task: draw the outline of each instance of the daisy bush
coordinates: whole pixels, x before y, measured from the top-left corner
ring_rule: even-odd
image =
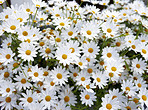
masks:
[[[32,0],[32,3],[26,2],[20,6],[16,4],[9,7],[4,8],[3,4],[6,0],[0,0],[0,4],[3,8],[3,10],[0,14],[0,36],[5,36],[6,38],[2,40],[0,51],[0,106],[2,110],[84,110],[145,110],[148,106],[148,58],[148,9],[141,0],[136,0],[133,2],[129,2],[129,0],[114,0],[113,5],[107,0],[98,1],[92,0],[87,0],[91,5],[84,5],[84,0],[79,4],[75,1],[52,0],[47,3],[41,0]],[[102,5],[102,9],[97,8],[96,4]]]

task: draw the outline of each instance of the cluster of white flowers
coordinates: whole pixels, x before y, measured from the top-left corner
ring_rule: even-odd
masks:
[[[74,1],[52,0],[48,4],[41,0],[32,0],[32,3],[25,3],[19,6],[17,5],[5,8],[0,14],[0,36],[5,35],[7,38],[3,40],[0,50],[0,105],[1,109],[10,110],[14,108],[18,110],[63,110],[80,109],[88,107],[99,107],[92,109],[107,110],[143,110],[147,106],[148,108],[148,94],[146,78],[148,78],[148,19],[148,9],[142,1],[136,0],[133,2],[129,3],[129,0],[114,0],[114,4],[109,4],[109,0],[104,0],[100,1],[94,0],[86,0],[95,4],[100,3],[105,8],[101,10],[94,5],[87,5],[83,7],[78,4]],[[0,1],[1,5],[5,0]]]

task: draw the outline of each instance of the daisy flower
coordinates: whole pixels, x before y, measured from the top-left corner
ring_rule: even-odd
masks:
[[[132,65],[131,70],[135,73],[133,74],[139,73],[140,74],[144,73],[144,70],[146,70],[146,64],[144,60],[143,61],[141,57],[139,60],[137,58],[132,60]]]
[[[18,99],[21,101],[20,104],[23,104],[24,107],[28,107],[33,105],[32,104],[36,103],[38,101],[38,97],[36,92],[31,93],[33,92],[30,90],[26,90],[26,94],[24,93],[22,93],[23,98]]]
[[[0,0],[0,4],[2,4],[7,0]]]
[[[11,78],[13,74],[12,71],[6,68],[2,70],[0,75],[2,78],[3,79],[7,81],[9,80],[9,81],[13,80]]]
[[[17,20],[11,18],[9,19],[5,22],[3,22],[2,27],[3,27],[5,31],[13,33],[16,33],[16,31],[20,26],[20,22]]]
[[[52,90],[49,90],[47,87],[45,91],[43,89],[40,95],[41,101],[42,99],[41,104],[45,105],[42,107],[45,109],[51,109],[51,106],[55,106],[56,102],[57,104],[57,98],[59,97],[56,96],[56,92]]]
[[[33,57],[36,57],[37,52],[36,51],[35,47],[33,45],[26,42],[22,42],[24,43],[21,43],[19,48],[18,49],[19,51],[17,52],[21,53],[17,56],[20,57],[25,61],[27,60],[28,61],[33,61],[34,60]]]
[[[84,44],[83,47],[83,51],[82,51],[84,54],[84,56],[89,57],[87,56],[94,58],[95,58],[98,53],[99,49],[96,43],[94,42],[89,42],[91,43]]]
[[[57,49],[55,55],[56,53],[57,60],[60,60],[59,63],[63,63],[63,64],[65,67],[67,63],[68,65],[74,60],[72,58],[73,56],[70,49],[65,45],[60,45]]]
[[[46,5],[45,1],[39,0],[32,0],[32,1],[37,8],[47,7],[47,3]]]
[[[104,87],[102,87],[107,85],[107,78],[105,74],[103,73],[101,72],[103,71],[96,71],[96,72],[92,74],[92,77],[94,80],[95,85],[98,85],[100,89],[101,88],[105,88]]]
[[[25,72],[26,76],[24,76],[24,75],[21,71],[18,76],[17,74],[16,76],[17,77],[13,79],[17,82],[15,82],[15,87],[19,90],[23,90],[21,89],[27,90],[25,89],[29,88],[33,86],[27,81],[29,77],[28,76],[29,76],[27,72]],[[27,76],[27,79],[26,77]]]
[[[15,92],[14,85],[14,84],[8,81],[4,81],[1,85],[0,83],[0,94],[2,94],[2,97],[6,96],[10,96],[13,92],[14,90]]]
[[[145,82],[142,78],[140,79],[135,80],[135,82],[134,82],[137,88],[137,90],[140,90],[142,88],[146,88],[147,87],[146,82],[146,80]]]
[[[0,98],[0,102],[3,102],[1,103],[0,104],[0,106],[2,110],[12,110],[13,107],[16,107],[17,104],[16,103],[17,98],[16,95],[12,94],[13,95],[2,97],[1,95]]]
[[[1,48],[0,51],[1,52],[0,57],[0,62],[1,62],[5,65],[6,65],[11,62],[13,61],[13,56],[15,55],[10,48]]]
[[[123,79],[123,84],[121,84],[122,87],[121,88],[124,92],[128,94],[128,96],[135,96],[136,94],[135,89],[136,91],[136,87],[135,87],[133,82],[132,84],[132,79],[130,82],[129,80],[125,81]]]
[[[36,6],[31,2],[25,2],[22,4],[22,8],[23,12],[27,13],[28,14],[33,14],[34,15],[36,11]]]
[[[43,79],[43,70],[40,68],[38,68],[38,65],[34,65],[36,66],[32,66],[31,72],[29,72],[29,76],[31,76],[31,77],[34,82],[38,81],[42,81]]]
[[[145,88],[141,88],[139,93],[138,96],[140,98],[139,103],[140,101],[142,106],[143,106],[145,102],[146,106],[148,106],[148,90]]]
[[[68,29],[69,27],[69,23],[70,25],[69,19],[63,18],[57,18],[59,19],[54,19],[53,21],[53,25],[57,25],[56,29],[59,29],[57,28],[62,29],[63,28]]]
[[[121,106],[123,110],[137,110],[137,106],[138,107],[134,102],[130,101],[129,102],[125,102],[121,103]]]
[[[92,93],[86,91],[86,90],[82,92],[81,93],[80,95],[81,99],[79,99],[83,102],[81,103],[87,105],[85,106],[90,105],[88,106],[92,107],[90,106],[94,104],[93,101],[96,101],[97,96],[96,98],[95,93]]]
[[[102,107],[98,110],[116,110],[120,109],[119,102],[117,98],[111,99],[113,98],[109,96],[109,93],[108,95],[104,95],[106,96],[102,98],[102,104],[101,102]]]
[[[6,38],[8,39],[4,39],[2,45],[3,48],[9,48],[7,47],[11,46],[12,42],[12,38],[10,36],[8,37]]]
[[[59,93],[59,97],[61,100],[61,102],[69,105],[73,105],[74,106],[76,102],[76,97],[72,92],[72,88],[70,88],[70,87],[66,85],[66,86],[62,88],[62,92]]]
[[[53,78],[53,82],[55,82],[55,85],[61,85],[61,87],[63,83],[64,85],[66,81],[67,83],[67,79],[69,76],[69,72],[65,70],[65,69],[60,66],[56,67],[58,68],[53,67],[55,68],[51,71],[51,78]]]
[[[87,60],[83,55],[80,59],[79,57],[79,60],[75,61],[75,65],[76,64],[82,69],[87,68],[88,61]]]

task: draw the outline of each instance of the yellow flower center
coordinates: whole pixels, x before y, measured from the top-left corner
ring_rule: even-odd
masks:
[[[59,14],[54,15],[57,17],[58,17],[61,15]]]
[[[10,88],[7,88],[6,91],[8,94],[10,92]]]
[[[96,78],[96,79],[99,83],[101,80],[100,78]]]
[[[147,99],[146,95],[142,95],[142,98],[145,102]]]
[[[75,51],[75,49],[71,47],[70,49],[72,49],[71,53],[74,53]]]
[[[115,98],[117,98],[117,96],[113,96],[112,99],[113,100]]]
[[[28,32],[27,31],[23,31],[22,35],[23,33],[23,36],[27,36],[28,34]]]
[[[32,97],[28,97],[27,100],[30,104],[33,100],[33,98]]]
[[[128,106],[124,108],[127,108],[127,110],[131,110],[131,107],[130,106]]]
[[[89,100],[90,98],[91,97],[87,94],[86,96],[85,94],[85,99]]]
[[[69,96],[65,96],[64,100],[65,102],[69,102],[70,99]]]
[[[109,102],[107,105],[106,103],[106,108],[109,110],[113,107],[112,106]]]
[[[112,29],[108,28],[107,31],[109,33],[113,32],[112,31]]]
[[[102,67],[104,65],[104,61],[101,61],[99,62]]]
[[[90,47],[88,50],[89,53],[92,53],[93,51],[92,47],[91,49]]]
[[[55,83],[52,81],[50,83],[51,86],[54,86]]]
[[[51,53],[51,49],[50,48],[46,48],[45,52],[48,54]]]
[[[14,68],[18,66],[18,63],[14,63],[13,66]]]
[[[36,77],[38,77],[39,73],[38,75],[38,72],[35,72],[34,75]]]
[[[64,60],[67,59],[67,55],[65,54],[63,54],[62,57]]]
[[[45,43],[44,42],[40,42],[39,46],[40,44],[40,46],[44,46]]]
[[[71,32],[70,30],[68,33],[69,36],[72,36],[73,34],[72,30]]]
[[[44,83],[40,81],[36,84],[41,87],[43,84]]]
[[[74,78],[75,77],[79,75],[77,73],[73,73]]]
[[[46,96],[45,99],[48,103],[51,99],[51,97],[50,96]]]
[[[8,54],[4,57],[6,57],[6,59],[10,59],[11,56],[12,55]]]
[[[60,26],[64,26],[65,25],[62,21],[60,24]]]
[[[8,78],[10,74],[8,73],[10,72],[5,72],[4,75],[5,78]]]
[[[86,58],[87,61],[90,62],[90,58]]]
[[[10,97],[6,97],[5,101],[8,103],[12,102],[11,101],[11,98]]]
[[[85,86],[87,87],[85,88],[90,89],[90,86],[88,85]]]
[[[110,57],[113,55],[111,53],[107,53],[107,57],[111,58]]]
[[[134,45],[132,45],[132,48],[135,49],[137,47]]]
[[[5,19],[8,19],[8,15],[7,16],[6,14]]]
[[[21,79],[21,83],[24,84],[26,83],[26,79],[22,78],[24,79]]]
[[[82,76],[81,81],[85,81],[85,77],[83,77]]]
[[[136,64],[136,67],[139,68],[140,68],[140,64]]]
[[[144,49],[142,49],[142,53],[145,54],[148,52]]]
[[[30,55],[31,53],[31,51],[30,50],[26,50],[25,54],[26,52],[26,55]]]
[[[10,41],[7,45],[8,46],[12,45],[11,44]]]
[[[116,42],[116,46],[120,47],[119,46],[122,44],[120,42]]]
[[[111,69],[112,71],[116,71],[118,69],[116,67],[112,67]]]
[[[137,85],[140,89],[142,85],[139,83]]]
[[[84,64],[81,62],[77,63],[81,66]]]
[[[130,88],[128,87],[125,88],[126,91],[130,91]]]
[[[60,38],[56,38],[56,42],[61,42],[61,39]]]
[[[92,33],[89,29],[87,32],[88,35],[91,35]]]
[[[28,12],[30,12],[30,9],[28,8],[25,10]]]
[[[134,98],[133,101],[137,104],[139,101],[137,98]]]
[[[90,68],[86,71],[89,73],[92,73],[93,71],[94,70]]]
[[[17,21],[18,19],[21,23],[23,20],[22,18],[17,18]]]
[[[49,74],[46,70],[43,75],[43,76],[47,76]]]
[[[57,76],[58,79],[62,79],[62,74],[60,73],[58,73]]]
[[[109,76],[112,77],[115,75],[113,73],[109,73]]]
[[[10,28],[11,30],[15,30],[16,28],[15,24],[14,26],[13,24]]]

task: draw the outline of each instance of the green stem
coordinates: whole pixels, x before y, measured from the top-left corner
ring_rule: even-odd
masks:
[[[38,8],[37,8],[33,19],[32,22],[32,23],[30,27],[31,30],[31,27],[32,27],[37,14]]]
[[[1,5],[4,10],[4,7],[2,3]]]

